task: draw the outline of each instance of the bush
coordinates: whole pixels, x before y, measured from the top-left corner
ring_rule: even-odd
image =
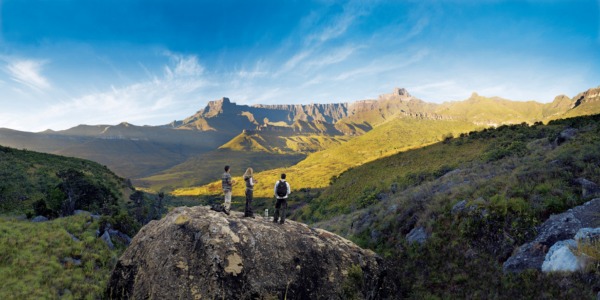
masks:
[[[359,265],[352,265],[348,270],[347,276],[342,286],[342,290],[344,299],[363,299],[361,292],[364,287],[364,281],[363,277],[364,277],[362,269]]]

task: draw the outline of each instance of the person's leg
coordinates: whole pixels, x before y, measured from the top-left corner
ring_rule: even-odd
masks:
[[[283,200],[281,204],[281,215],[280,219],[281,219],[280,223],[283,224],[285,222],[287,207],[287,199],[281,199]]]
[[[279,211],[281,204],[280,199],[277,199],[275,205],[274,219],[273,222],[276,223],[278,222],[279,215]]]
[[[254,215],[252,207],[253,197],[253,190],[248,190],[247,201],[247,207],[248,205],[247,211],[250,217],[253,217]]]
[[[230,211],[231,201],[232,192],[227,190],[225,190],[224,193],[225,194],[224,199],[224,207],[227,213],[228,212]]]
[[[245,191],[246,200],[244,212],[244,217],[248,217],[249,215],[249,191],[247,188]]]

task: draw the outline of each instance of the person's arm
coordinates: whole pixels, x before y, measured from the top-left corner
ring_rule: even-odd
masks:
[[[290,186],[288,182],[286,182],[287,188],[287,195],[291,194],[291,190]]]
[[[274,195],[277,196],[277,188],[278,182],[275,183],[274,191]]]
[[[249,179],[249,183],[252,188],[254,185],[253,179],[251,176]]]

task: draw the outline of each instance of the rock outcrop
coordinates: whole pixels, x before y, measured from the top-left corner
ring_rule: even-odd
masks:
[[[592,242],[596,242],[600,236],[600,228],[582,228],[577,233],[574,238],[557,242],[549,249],[541,268],[542,272],[553,272],[557,271],[562,272],[567,272],[584,271],[589,264],[594,261],[585,252],[585,246],[581,250],[579,245],[584,245]]]
[[[541,270],[542,266],[551,247],[557,242],[572,239],[581,228],[592,227],[596,226],[600,218],[598,214],[600,210],[600,198],[596,198],[561,214],[553,215],[539,227],[538,234],[534,240],[519,247],[515,253],[504,263],[503,268],[504,272],[520,272],[529,269],[534,269]]]
[[[417,243],[421,245],[425,243],[428,239],[429,238],[429,234],[427,232],[424,227],[415,227],[407,234],[406,238],[408,243],[411,244]]]
[[[142,228],[118,262],[111,276],[106,292],[106,298],[165,299],[284,299],[341,299],[350,294],[366,299],[378,298],[385,272],[380,258],[370,250],[364,250],[347,240],[324,230],[312,228],[300,223],[288,220],[283,226],[261,218],[243,218],[243,213],[233,213],[229,216],[211,210],[207,207],[175,208],[160,221],[153,221]]]
[[[584,178],[579,178],[575,180],[575,182],[580,184],[582,188],[582,197],[586,198],[589,197],[595,197],[600,196],[600,187],[595,183],[588,180]]]
[[[597,102],[600,101],[600,87],[595,87],[597,88],[592,88],[575,96],[573,99],[575,100],[574,107],[576,107],[582,104],[587,103]]]
[[[556,243],[550,248],[542,265],[541,270],[544,272],[551,272],[558,271],[569,272],[573,272],[583,269],[583,264],[579,260],[577,256],[571,251],[572,248],[576,248],[577,246],[576,242],[571,239],[563,241],[560,241]]]

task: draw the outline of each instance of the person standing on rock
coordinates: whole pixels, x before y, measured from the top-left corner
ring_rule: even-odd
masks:
[[[230,212],[230,211],[232,192],[232,186],[235,182],[232,178],[230,172],[230,166],[226,165],[224,168],[225,171],[222,176],[222,187],[224,194],[224,201],[223,208],[224,206],[224,211],[228,216]]]
[[[276,182],[274,190],[275,195],[276,199],[274,218],[273,222],[275,223],[284,224],[286,215],[287,205],[287,200],[288,196],[291,192],[290,191],[290,186],[288,182],[286,182],[286,174],[281,174],[281,179]]]
[[[254,180],[253,177],[253,169],[251,168],[247,168],[247,169],[243,176],[246,185],[245,196],[246,194],[246,199],[245,212],[244,217],[250,217],[254,218],[253,210],[252,209],[253,193],[253,189],[254,185],[259,181]]]

